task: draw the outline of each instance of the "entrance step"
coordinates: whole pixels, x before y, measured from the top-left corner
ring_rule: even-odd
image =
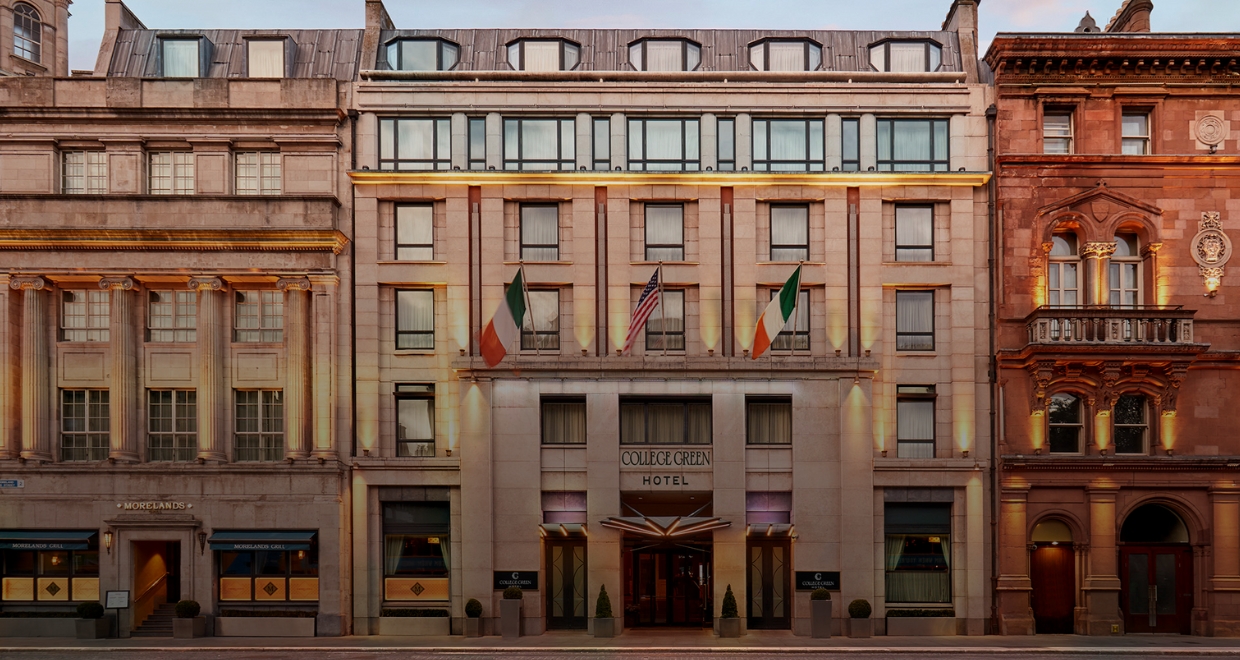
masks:
[[[166,603],[161,605],[140,625],[130,633],[132,637],[172,637],[173,631],[174,604]]]

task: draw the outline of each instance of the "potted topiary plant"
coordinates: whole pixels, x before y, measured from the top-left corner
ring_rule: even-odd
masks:
[[[823,588],[813,589],[810,595],[811,605],[811,638],[831,638],[832,629],[832,604],[829,590]]]
[[[102,604],[98,602],[83,602],[77,606],[77,614],[79,618],[75,623],[77,639],[99,639],[109,637],[111,630],[111,618],[105,618],[105,610]]]
[[[205,636],[206,621],[205,617],[199,615],[201,608],[200,604],[193,600],[182,600],[176,603],[174,610],[176,616],[173,621],[173,638],[190,638],[201,637]]]
[[[616,632],[615,626],[616,620],[613,615],[610,599],[607,593],[604,585],[601,585],[600,592],[596,604],[596,609],[594,621],[594,636],[597,638],[611,638],[615,636]]]
[[[466,637],[481,637],[482,633],[480,624],[483,611],[482,604],[476,599],[470,598],[465,605],[465,611],[466,617],[464,629]]]
[[[848,611],[850,619],[849,626],[849,636],[852,638],[869,638],[872,634],[872,622],[870,618],[872,612],[872,608],[869,602],[864,599],[856,599],[849,604]]]
[[[503,592],[503,598],[501,602],[501,634],[504,639],[517,639],[521,634],[521,617],[523,592],[519,587],[509,586]]]
[[[736,599],[729,584],[726,589],[722,604],[720,618],[718,624],[718,633],[721,638],[740,638],[740,621]]]

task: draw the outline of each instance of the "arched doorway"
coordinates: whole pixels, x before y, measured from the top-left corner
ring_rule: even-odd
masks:
[[[1192,555],[1187,528],[1180,516],[1162,504],[1146,504],[1129,514],[1122,527],[1120,537],[1121,606],[1124,613],[1126,631],[1130,633],[1169,633],[1190,634],[1193,599]]]
[[[1035,622],[1035,632],[1039,634],[1074,634],[1074,617],[1076,586],[1075,582],[1076,574],[1072,532],[1066,524],[1059,520],[1050,519],[1040,522],[1033,530],[1031,537],[1034,547],[1031,558],[1031,576],[1032,586],[1031,601]]]

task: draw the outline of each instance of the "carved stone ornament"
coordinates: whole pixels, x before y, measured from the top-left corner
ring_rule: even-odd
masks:
[[[217,277],[201,276],[190,278],[188,284],[188,288],[193,291],[200,291],[204,290],[215,291],[222,289],[223,283],[221,279]]]
[[[1216,291],[1221,283],[1224,272],[1224,267],[1230,258],[1232,248],[1229,237],[1223,232],[1219,211],[1202,212],[1202,218],[1199,224],[1199,231],[1191,242],[1192,257],[1198,264],[1209,295]]]
[[[43,278],[38,276],[17,276],[10,280],[9,285],[11,289],[18,290],[33,290],[37,291],[45,288],[47,284]]]
[[[1195,129],[1196,139],[1201,143],[1207,146],[1216,146],[1221,144],[1228,138],[1229,130],[1227,125],[1220,117],[1213,115],[1206,115],[1197,121]]]
[[[1088,242],[1083,245],[1081,252],[1084,257],[1104,258],[1110,257],[1117,249],[1117,243],[1113,242]]]
[[[300,278],[282,278],[277,281],[277,289],[281,291],[308,291],[312,288],[309,278],[302,277]]]
[[[104,290],[120,289],[125,291],[132,290],[135,284],[132,278],[128,277],[104,277],[99,282],[99,287]]]

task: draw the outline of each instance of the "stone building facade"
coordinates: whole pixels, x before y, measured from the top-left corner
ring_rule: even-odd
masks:
[[[1235,479],[1239,449],[1233,431],[1236,404],[1236,282],[1226,268],[1240,210],[1235,173],[1240,147],[1229,127],[1239,120],[1230,86],[1238,66],[1227,35],[1149,34],[1149,1],[1126,1],[1116,17],[1100,30],[1088,16],[1076,34],[999,34],[984,60],[994,72],[998,114],[997,188],[1001,222],[994,247],[1001,285],[997,287],[1001,473],[998,600],[1000,631],[1006,634],[1058,632],[1098,635],[1149,632],[1236,635],[1240,614],[1240,494]]]

